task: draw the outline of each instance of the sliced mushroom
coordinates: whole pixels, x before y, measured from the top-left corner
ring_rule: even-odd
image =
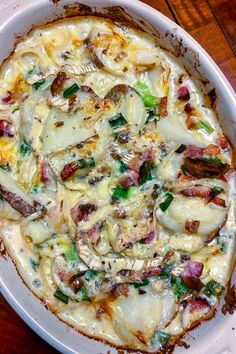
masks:
[[[200,178],[216,178],[222,175],[228,171],[230,167],[230,165],[226,163],[218,162],[214,162],[208,161],[201,159],[193,159],[189,157],[185,157],[185,166],[188,172],[195,177]]]
[[[9,174],[4,171],[0,170],[0,194],[3,198],[6,201],[16,210],[25,217],[27,217],[33,214],[37,213],[37,217],[39,217],[45,209],[39,202],[35,200],[24,191]]]

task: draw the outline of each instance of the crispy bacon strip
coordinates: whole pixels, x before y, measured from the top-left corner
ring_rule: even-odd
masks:
[[[51,92],[53,96],[58,93],[59,93],[62,88],[64,83],[66,79],[66,73],[64,72],[58,72],[56,77],[52,83],[51,88]]]
[[[220,176],[227,172],[229,170],[230,166],[226,163],[225,164],[221,162],[219,163],[208,161],[203,160],[198,158],[194,158],[186,157],[185,160],[185,166],[188,172],[193,176],[199,178],[215,178]]]
[[[89,215],[95,211],[97,210],[97,206],[91,203],[90,203],[82,204],[78,203],[70,210],[71,216],[75,224],[83,220],[87,220]]]
[[[74,162],[71,162],[65,165],[61,173],[61,179],[64,181],[70,178],[80,167],[80,166],[77,161],[72,161]]]
[[[187,188],[186,188],[181,191],[181,195],[182,194],[187,197],[194,197],[207,198],[209,197],[211,192],[211,188],[202,186],[195,186]]]
[[[117,284],[111,289],[109,293],[109,297],[114,301],[115,300],[122,295],[127,297],[129,294],[129,288],[128,284],[123,284],[123,283],[121,284]]]
[[[167,106],[167,96],[163,96],[165,97],[161,97],[160,100],[160,116],[162,117],[166,117],[168,115]]]

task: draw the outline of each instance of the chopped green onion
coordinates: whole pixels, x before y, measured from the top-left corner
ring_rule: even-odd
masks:
[[[108,121],[112,129],[117,129],[121,127],[122,126],[126,125],[127,123],[126,119],[123,117],[122,113],[118,113],[118,114],[113,117],[113,118]]]
[[[98,272],[94,270],[88,270],[85,274],[85,279],[89,281],[90,280],[96,278],[98,274]]]
[[[2,170],[9,171],[11,170],[11,168],[9,164],[10,163],[4,163],[6,164],[1,164],[0,167]]]
[[[90,300],[87,290],[85,286],[83,286],[79,291],[79,292],[81,295],[82,302],[83,301],[88,301]]]
[[[57,289],[54,294],[54,298],[55,297],[60,301],[66,304],[68,304],[69,298],[68,296],[63,293],[62,293],[60,289]]]
[[[40,264],[38,261],[32,258],[30,258],[30,263],[34,271],[36,272]]]
[[[33,194],[37,194],[39,190],[39,187],[35,185],[35,186],[32,187],[32,192]]]
[[[134,288],[139,288],[143,286],[147,286],[149,284],[149,280],[146,278],[144,279],[143,279],[142,283],[133,283]]]
[[[210,156],[208,157],[202,157],[201,159],[204,161],[211,163],[215,163],[220,164],[221,162],[221,161],[218,157],[214,157]]]
[[[79,85],[75,83],[64,91],[63,96],[64,98],[68,98],[73,94],[77,92],[80,88],[80,86]]]
[[[36,82],[32,84],[34,85],[32,85],[35,91],[37,91],[45,82],[45,80],[43,79],[41,79]]]
[[[23,157],[24,156],[30,152],[31,150],[31,148],[29,144],[24,140],[23,141],[20,147],[20,153]]]
[[[178,277],[174,277],[171,281],[172,288],[174,293],[179,300],[180,298],[190,292],[188,288],[182,280]]]
[[[153,162],[149,161],[144,161],[141,167],[140,166],[139,180],[140,184],[144,184],[146,181],[154,179],[153,178],[153,170],[154,166]]]
[[[11,112],[14,113],[19,110],[20,110],[20,107],[17,107]]]
[[[176,151],[174,152],[179,154],[185,151],[187,147],[186,146],[185,144],[182,144],[175,150]]]
[[[163,202],[161,203],[160,204],[160,208],[163,212],[167,210],[174,198],[172,194],[168,192],[165,194],[165,198]]]
[[[157,347],[166,345],[169,341],[171,337],[172,336],[168,333],[163,331],[158,330],[156,331],[155,331],[153,335],[150,339],[150,343],[152,347]]]
[[[224,287],[219,283],[214,280],[210,280],[204,287],[202,290],[202,291],[206,296],[211,297],[212,295],[218,297],[223,293],[224,289]]]
[[[180,167],[182,172],[184,173],[182,174],[186,174],[187,173],[187,169],[185,165],[181,165],[181,167]]]
[[[218,186],[214,186],[212,189],[212,192],[213,190],[214,194],[218,194],[217,195],[224,191],[224,188]]]
[[[120,164],[119,168],[119,172],[122,173],[126,171],[127,171],[128,167],[128,164],[124,163],[126,162],[120,161],[119,164]]]
[[[208,122],[200,120],[197,125],[196,128],[196,129],[201,130],[207,133],[208,134],[212,133],[214,130],[210,124]]]
[[[79,165],[80,169],[95,167],[95,162],[94,158],[90,158],[86,160],[84,159],[82,159],[78,160]]]
[[[116,187],[113,193],[113,196],[115,196],[119,198],[127,199],[132,196],[133,193],[135,189],[135,187],[129,187],[128,189],[124,189],[118,186],[119,187]]]
[[[69,245],[65,253],[66,257],[68,260],[69,261],[78,261],[79,259],[78,253],[76,247],[77,246],[73,243]]]
[[[152,95],[147,84],[140,81],[138,81],[135,86],[135,88],[136,92],[140,95],[145,106],[145,107],[149,107],[151,108],[156,107],[158,103],[158,99],[157,97]]]
[[[145,123],[146,123],[146,124],[151,122],[157,119],[158,118],[156,114],[157,113],[151,112],[148,114],[148,116]]]

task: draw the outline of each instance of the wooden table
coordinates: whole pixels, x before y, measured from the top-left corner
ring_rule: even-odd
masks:
[[[176,22],[189,32],[208,52],[223,71],[233,87],[236,91],[236,0],[144,0],[145,3],[155,8]],[[0,295],[0,353],[3,354],[53,354],[57,352],[41,339],[23,322]]]

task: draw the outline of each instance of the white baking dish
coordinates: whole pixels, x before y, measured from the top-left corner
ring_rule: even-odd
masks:
[[[157,35],[162,46],[181,56],[183,61],[190,73],[200,81],[209,79],[204,90],[208,91],[215,86],[217,94],[217,108],[224,131],[236,148],[236,96],[228,81],[213,61],[198,43],[182,29],[166,17],[148,6],[136,0],[80,0],[74,8],[75,1],[60,1],[56,4],[48,0],[2,0],[0,16],[0,63],[4,60],[14,48],[14,44],[19,36],[25,35],[32,27],[52,21],[68,14],[78,13],[93,13],[97,12],[106,16],[113,16],[117,19],[127,18]],[[61,322],[50,312],[44,306],[26,287],[19,276],[10,258],[0,257],[0,290],[9,303],[30,327],[58,350],[64,353],[95,354],[117,353],[117,351],[109,346],[83,336],[65,324]],[[211,321],[202,325],[187,337],[187,342],[191,345],[189,349],[176,348],[175,353],[198,354],[226,354],[235,353],[235,333],[232,328],[236,327],[236,314],[231,316],[223,316],[219,310],[217,316]],[[72,5],[73,9],[68,10]]]

